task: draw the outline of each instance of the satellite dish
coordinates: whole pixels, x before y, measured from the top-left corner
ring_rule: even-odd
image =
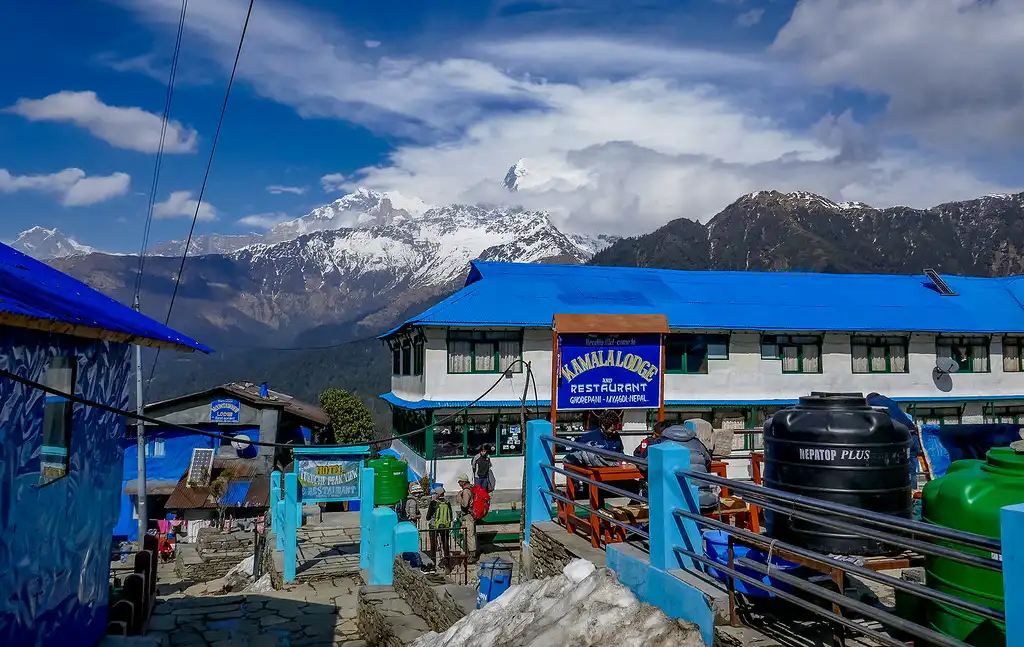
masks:
[[[949,374],[958,372],[960,367],[956,361],[950,357],[938,357],[936,360],[936,370],[942,374]]]
[[[231,442],[232,447],[239,453],[243,452],[250,447],[250,438],[244,434],[239,434],[234,436]]]

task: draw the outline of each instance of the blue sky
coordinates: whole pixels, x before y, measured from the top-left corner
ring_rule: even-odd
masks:
[[[1020,190],[1024,73],[1017,63],[1024,54],[1024,10],[1009,2],[966,0],[803,0],[648,0],[626,3],[609,0],[374,2],[257,0],[204,202],[199,232],[242,233],[298,216],[361,185],[429,203],[513,201],[547,211],[569,231],[637,234],[681,216],[705,220],[744,192],[768,188],[817,191],[834,199],[921,206],[988,193]],[[83,243],[111,251],[137,251],[141,239],[180,0],[114,0],[88,3],[15,3],[0,26],[0,59],[16,61],[0,86],[0,240],[34,225],[57,227]],[[183,238],[188,230],[246,7],[240,0],[190,0],[151,241]],[[506,170],[521,157],[530,173],[514,197],[498,186]]]

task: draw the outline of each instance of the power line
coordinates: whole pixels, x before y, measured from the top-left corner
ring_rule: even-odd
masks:
[[[55,395],[75,403],[96,408],[128,418],[168,428],[231,442],[235,438],[226,435],[169,422],[132,412],[74,395],[21,376],[5,369],[0,369],[0,375],[23,385]],[[342,449],[386,443],[420,434],[433,427],[446,423],[474,406],[498,387],[517,363],[523,363],[523,359],[518,359],[485,391],[474,400],[441,419],[421,428],[384,439],[367,441],[362,443],[344,444],[314,445],[318,448],[329,449]],[[282,443],[274,443],[251,440],[247,443],[258,447],[293,448],[297,445]]]
[[[182,0],[182,4],[176,36],[175,45],[170,68],[158,146],[155,160],[142,243],[140,251],[138,268],[135,285],[134,295],[137,301],[140,294],[145,263],[146,253],[148,249],[154,210],[158,188],[166,137],[179,58],[187,9],[187,0]]]
[[[165,325],[169,324],[175,301],[179,288],[190,246],[192,240],[211,170],[228,103],[236,74],[244,41],[251,16],[255,0],[250,0],[225,94],[213,140],[201,187],[198,196],[195,210],[188,236],[186,240],[178,272],[175,278],[175,282],[168,308]],[[159,358],[160,351],[158,348],[148,381],[152,381]]]

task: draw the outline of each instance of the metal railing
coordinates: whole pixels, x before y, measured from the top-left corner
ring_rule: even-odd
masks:
[[[853,631],[887,646],[906,647],[906,641],[866,626],[842,614],[842,608],[879,623],[884,627],[944,647],[969,647],[964,642],[845,595],[843,584],[847,574],[865,578],[908,594],[953,607],[1002,624],[1006,618],[1003,611],[876,571],[870,568],[764,536],[706,517],[693,510],[678,508],[671,510],[673,517],[728,534],[727,564],[709,558],[706,554],[678,545],[671,546],[674,552],[697,563],[725,574],[728,584],[731,620],[736,623],[736,580],[761,590],[825,618],[836,626]],[[992,538],[883,514],[685,469],[675,469],[674,473],[684,491],[693,487],[692,482],[702,482],[729,488],[743,494],[746,501],[767,511],[912,551],[987,570],[1001,572],[1002,562],[934,543],[938,541],[1001,555],[1001,542]],[[832,575],[840,590],[835,591],[772,567],[772,555]],[[744,557],[736,557],[734,548],[736,544],[767,551],[769,559],[764,563]],[[797,595],[793,591],[809,594],[833,605],[831,611]],[[838,643],[845,634],[837,629]],[[750,577],[749,570],[765,577]],[[790,590],[774,585],[774,581],[786,586]]]
[[[540,437],[543,442],[548,462],[539,465],[546,472],[559,475],[571,480],[584,483],[598,490],[649,506],[649,499],[637,492],[631,492],[607,483],[598,482],[577,471],[555,466],[556,447],[560,447],[587,452],[610,459],[618,463],[629,463],[638,467],[647,467],[647,459],[631,456],[597,447],[549,435],[544,435]],[[594,500],[589,507],[555,490],[551,479],[552,486],[548,488],[541,488],[541,492],[552,500],[567,506],[570,514],[573,508],[581,509],[605,522],[621,528],[627,532],[645,539],[651,538],[649,532],[638,526],[620,520],[604,510],[594,506]],[[600,542],[600,536],[596,540],[592,535],[590,540]],[[571,526],[566,529],[572,531]]]
[[[843,644],[848,631],[893,647],[906,647],[906,640],[918,639],[940,647],[968,647],[965,642],[846,595],[846,578],[851,576],[888,587],[902,595],[912,596],[996,623],[1006,623],[1006,613],[974,599],[970,600],[877,570],[920,563],[926,555],[990,572],[1002,572],[1002,544],[998,539],[869,511],[689,469],[689,451],[673,442],[655,446],[645,460],[554,436],[548,425],[528,432],[526,464],[537,497],[532,499],[534,508],[544,507],[544,513],[527,513],[528,520],[550,519],[552,504],[557,501],[568,516],[578,507],[607,524],[621,528],[630,536],[648,541],[634,545],[648,551],[650,568],[666,571],[683,568],[710,583],[709,568],[717,571],[729,594],[731,623],[739,624],[737,582],[809,611],[832,625],[836,644]],[[746,504],[751,514],[779,515],[908,551],[895,558],[870,558],[854,563],[841,556],[827,555],[726,523],[730,510],[722,509],[713,517],[700,513],[696,484],[726,487]],[[561,462],[555,447],[588,452],[616,463],[631,463],[649,474],[649,496],[593,479]],[[660,508],[650,511],[646,527],[620,520],[599,506],[605,494]],[[705,529],[721,531],[728,537],[726,559],[712,559],[705,550],[703,535]],[[565,492],[555,486],[554,475],[590,486],[590,506],[572,499],[568,483]],[[805,568],[801,571],[826,576],[837,586],[833,588],[817,584],[811,576],[779,567],[773,556]],[[735,552],[736,547],[759,550],[769,556],[763,562]]]

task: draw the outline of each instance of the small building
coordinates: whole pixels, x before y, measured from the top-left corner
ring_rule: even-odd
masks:
[[[446,486],[459,473],[469,471],[469,459],[484,442],[497,448],[493,463],[499,488],[519,488],[522,476],[521,402],[526,384],[523,362],[530,362],[535,380],[526,393],[528,409],[549,415],[552,385],[552,325],[555,314],[665,314],[670,331],[664,340],[664,400],[666,421],[703,418],[718,428],[750,431],[736,437],[741,452],[760,447],[759,432],[767,416],[813,391],[881,393],[892,398],[921,423],[1024,422],[1024,278],[941,277],[930,272],[915,276],[753,272],[682,271],[638,268],[473,262],[464,288],[382,336],[392,353],[392,390],[382,396],[392,407],[395,435],[426,429],[393,445],[419,474],[429,470]],[[657,410],[623,410],[623,438],[627,453],[637,445],[657,416]],[[566,437],[592,426],[594,415],[567,411],[558,414],[557,433]],[[507,380],[480,399],[508,369]],[[955,359],[956,372],[943,371]]]
[[[276,464],[279,468],[291,462],[288,450],[249,446],[241,452],[218,438],[191,433],[173,426],[178,425],[238,438],[271,443],[309,444],[314,430],[328,424],[329,418],[319,406],[300,401],[289,395],[271,389],[264,383],[234,382],[144,405],[145,416],[165,421],[166,425],[146,424],[147,508],[151,527],[179,506],[171,506],[168,500],[185,474],[196,449],[211,449],[219,460],[237,459],[258,465],[239,469],[268,476]],[[138,533],[137,511],[138,471],[135,429],[132,425],[125,440],[121,512],[113,534],[117,540],[135,541]]]
[[[121,415],[54,395],[0,373],[0,592],[0,645],[93,645],[105,634],[111,554],[111,532],[117,520],[122,482],[122,443],[126,421]],[[20,378],[109,407],[125,410],[129,405],[130,388],[133,383],[131,344],[171,350],[211,352],[207,347],[156,322],[48,266],[0,244],[0,368]]]
[[[208,479],[198,482],[189,479],[194,470],[188,470],[182,475],[164,504],[166,510],[175,514],[183,523],[182,530],[176,533],[177,541],[185,543],[193,543],[202,528],[211,526],[221,514],[235,523],[251,521],[264,515],[269,507],[270,495],[270,472],[263,468],[263,462],[240,458],[214,458]]]

